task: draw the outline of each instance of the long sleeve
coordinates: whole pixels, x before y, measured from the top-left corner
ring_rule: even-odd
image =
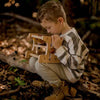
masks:
[[[64,38],[64,42],[62,46],[57,49],[55,54],[58,58],[60,61],[66,68],[65,71],[67,75],[69,71],[69,81],[71,81],[73,83],[77,81],[80,77],[82,74],[84,70],[84,61],[88,52],[88,50],[84,43],[82,41],[79,36],[75,30],[72,30],[74,31],[70,31],[69,33],[63,35],[62,37]],[[73,82],[72,80],[73,78]]]

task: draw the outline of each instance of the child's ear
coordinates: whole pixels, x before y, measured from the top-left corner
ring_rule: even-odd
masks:
[[[61,17],[60,17],[56,20],[62,24],[64,21],[65,20]]]

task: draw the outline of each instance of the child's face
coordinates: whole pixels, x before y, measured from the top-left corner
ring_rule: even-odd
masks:
[[[61,24],[59,21],[55,23],[56,22],[50,21],[43,19],[41,23],[42,27],[46,29],[48,33],[55,34],[60,34],[62,29]]]

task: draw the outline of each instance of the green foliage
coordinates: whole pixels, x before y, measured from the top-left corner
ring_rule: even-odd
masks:
[[[13,83],[11,82],[7,82],[8,85],[11,85]]]
[[[9,71],[17,72],[18,70],[19,69],[14,66],[13,66],[9,68]]]
[[[15,85],[22,85],[20,86],[25,85],[26,85],[26,83],[18,77],[14,79],[16,80],[15,81],[18,83]]]
[[[95,22],[93,23],[90,24],[90,29],[100,28],[100,22]]]
[[[28,62],[26,61],[28,60],[24,59],[18,62],[22,63],[23,62]]]

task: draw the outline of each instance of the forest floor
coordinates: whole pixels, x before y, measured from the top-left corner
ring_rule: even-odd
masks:
[[[26,71],[17,67],[8,65],[7,63],[3,62],[0,59],[0,100],[41,100],[45,100],[43,99],[51,94],[52,94],[53,89],[48,82],[42,80],[42,78],[36,74]],[[30,41],[28,36],[30,32],[39,33],[45,31],[40,28],[35,27],[35,26],[24,21],[20,20],[10,17],[0,17],[0,52],[2,52],[6,54],[4,55],[9,55],[15,52],[17,52],[18,56],[23,58],[25,57],[25,53],[27,50],[31,50],[32,46],[32,41],[31,39]],[[100,98],[100,65],[99,61],[100,57],[100,50],[98,49],[92,48],[90,53],[88,59],[85,72],[84,73],[79,82],[72,84],[66,83],[66,85],[68,88],[68,96],[65,96],[64,100],[99,100]],[[23,60],[20,62],[28,62],[28,60]]]

